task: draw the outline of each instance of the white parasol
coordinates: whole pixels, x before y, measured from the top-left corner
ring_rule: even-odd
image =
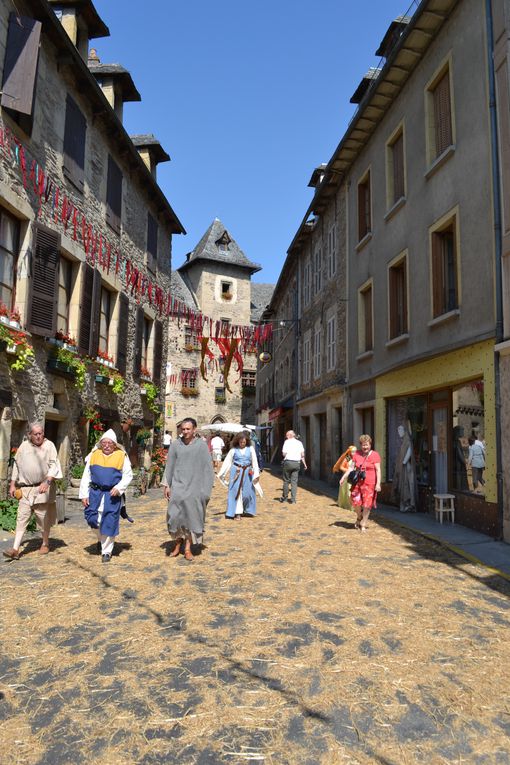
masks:
[[[201,431],[210,431],[224,433],[238,433],[246,430],[244,426],[238,423],[211,423],[199,427],[198,429]]]

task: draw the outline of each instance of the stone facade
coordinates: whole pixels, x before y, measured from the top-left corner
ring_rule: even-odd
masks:
[[[200,375],[201,355],[200,335],[193,329],[192,320],[174,318],[169,325],[169,350],[168,359],[165,427],[175,436],[177,423],[186,416],[194,417],[200,425],[215,421],[255,424],[255,406],[257,349],[243,353],[243,373],[239,374],[235,359],[228,375],[229,392],[225,379],[221,350],[213,340],[209,340],[209,349],[215,357],[206,364],[207,381]],[[186,307],[211,319],[206,325],[203,335],[211,337],[218,333],[220,324],[248,326],[258,323],[262,310],[270,299],[271,285],[251,284],[251,275],[260,268],[247,259],[220,221],[216,219],[193,251],[188,254],[186,262],[172,276],[173,295],[180,300],[184,311]]]
[[[63,467],[82,461],[87,449],[90,424],[83,419],[88,410],[97,410],[104,427],[113,427],[136,462],[147,457],[137,448],[136,433],[140,427],[152,428],[158,415],[147,406],[147,397],[141,394],[140,367],[145,366],[156,375],[154,383],[163,388],[167,349],[167,319],[150,306],[147,295],[126,288],[126,262],[168,294],[171,287],[171,236],[184,230],[85,63],[82,55],[46,3],[28,0],[16,5],[24,20],[43,19],[31,117],[3,107],[1,112],[0,183],[0,224],[2,272],[1,300],[6,309],[19,311],[21,328],[35,353],[24,371],[13,371],[10,355],[0,352],[0,479],[6,484],[10,448],[20,444],[28,421],[45,421],[47,435],[56,442]],[[85,124],[81,186],[68,173],[66,149],[66,126],[69,115],[69,97],[78,109]],[[121,172],[121,211],[118,231],[107,223],[109,156]],[[58,331],[72,339],[66,346],[78,360],[90,355],[82,390],[71,372],[56,368],[56,354],[62,353],[64,341],[54,338]],[[0,65],[8,56],[10,8],[4,5],[0,11]],[[44,194],[41,205],[32,180],[23,181],[23,168],[18,156],[24,151],[27,177],[31,170],[44,172]],[[93,268],[91,253],[86,259],[82,222],[101,238],[101,263],[97,244]],[[76,217],[64,225],[62,206],[65,197]],[[124,391],[115,394],[108,377],[124,378]],[[149,249],[148,232],[149,215],[154,219],[157,233]],[[112,358],[107,367],[95,363],[98,351]],[[92,280],[94,295],[84,293],[87,276]],[[34,329],[36,307],[41,305],[38,329]],[[114,266],[117,251],[122,257],[118,274]],[[55,263],[51,279],[48,263]],[[84,353],[75,353],[74,341]],[[106,264],[108,242],[110,269]],[[84,5],[76,3],[76,14]],[[82,346],[90,336],[86,351]]]

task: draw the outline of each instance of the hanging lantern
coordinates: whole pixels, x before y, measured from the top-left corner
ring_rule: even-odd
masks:
[[[272,355],[268,352],[262,352],[259,356],[259,360],[264,364],[269,363],[272,359]]]

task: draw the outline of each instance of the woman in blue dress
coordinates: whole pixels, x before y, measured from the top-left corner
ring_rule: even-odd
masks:
[[[226,518],[239,520],[243,514],[253,517],[256,513],[256,502],[255,491],[260,473],[255,450],[248,436],[244,433],[238,433],[232,441],[232,447],[226,457],[218,474],[218,478],[227,486],[223,477],[229,474],[227,507]]]

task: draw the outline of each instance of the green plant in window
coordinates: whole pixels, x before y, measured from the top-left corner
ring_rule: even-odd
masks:
[[[156,403],[156,399],[158,398],[159,394],[159,390],[155,384],[151,382],[145,382],[143,387],[144,387],[146,393],[146,397],[147,405],[150,410],[155,413],[159,413],[159,408]]]
[[[81,391],[85,386],[87,367],[89,362],[75,353],[64,348],[58,348],[56,351],[55,356],[59,361],[72,369],[75,374],[75,386]]]
[[[113,381],[112,392],[117,395],[123,393],[125,386],[125,380],[123,376],[119,373],[115,373],[110,376]]]

